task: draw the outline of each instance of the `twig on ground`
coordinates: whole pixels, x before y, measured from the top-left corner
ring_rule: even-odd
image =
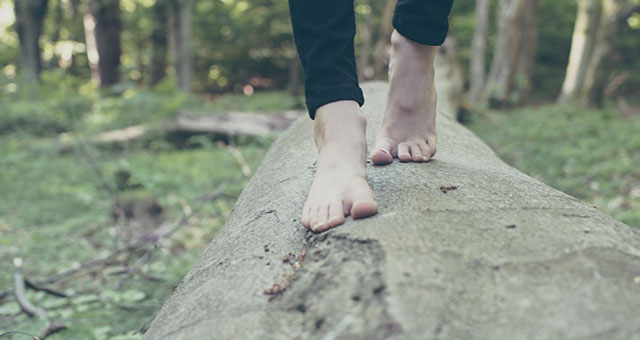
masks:
[[[25,277],[24,279],[25,285],[28,288],[37,291],[42,291],[49,294],[53,296],[64,298],[68,297],[69,296],[65,293],[54,289],[43,287],[37,284],[32,282]]]
[[[36,340],[40,340],[40,338],[30,333],[22,331],[5,331],[7,332],[0,333],[0,338],[2,338],[6,336],[17,334],[24,335],[32,337],[32,339]]]
[[[119,247],[120,240],[123,227],[122,223],[125,221],[125,211],[121,204],[116,190],[113,189],[106,180],[94,157],[87,151],[85,143],[80,139],[76,144],[76,148],[83,157],[84,157],[92,171],[94,173],[101,185],[109,195],[114,204],[117,219],[115,227],[116,228],[114,238],[114,249],[118,249]]]
[[[198,213],[204,204],[224,196],[223,194],[228,184],[222,183],[212,194],[203,195],[199,196],[201,204],[191,210],[190,215],[185,215],[184,211],[174,224],[170,229],[161,233],[150,235],[130,245],[120,248],[105,256],[77,265],[70,269],[54,274],[43,279],[32,282],[33,285],[41,288],[46,285],[54,283],[82,271],[98,266],[114,262],[120,255],[144,248],[149,245],[154,245],[151,249],[155,249],[160,240],[168,238],[186,224],[192,216]],[[0,293],[0,302],[9,295],[16,293],[15,288]],[[134,271],[139,273],[139,268]],[[143,255],[143,257],[152,255]],[[140,267],[144,264],[143,262]]]
[[[22,259],[18,258],[13,260],[15,268],[14,273],[14,294],[21,310],[31,317],[37,316],[37,317],[46,321],[45,327],[40,331],[37,337],[31,334],[27,334],[36,339],[44,339],[54,333],[67,328],[65,324],[53,322],[48,316],[45,310],[35,306],[27,299],[25,292],[25,281],[22,272]]]
[[[244,158],[243,157],[240,151],[231,145],[227,145],[221,142],[216,142],[216,145],[227,150],[232,156],[240,166],[242,172],[245,177],[250,177],[252,173],[251,169]]]
[[[26,296],[25,291],[25,284],[24,279],[22,273],[22,264],[23,262],[21,258],[14,258],[13,263],[15,268],[14,273],[14,294],[19,305],[22,311],[26,313],[28,316],[32,317],[36,316],[45,319],[47,318],[46,313],[43,309],[38,308],[31,303]]]

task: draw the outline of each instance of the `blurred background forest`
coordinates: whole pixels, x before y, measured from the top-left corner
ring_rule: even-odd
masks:
[[[60,339],[140,339],[149,321],[225,220],[242,189],[280,130],[304,110],[302,73],[293,42],[286,0],[0,0],[0,333],[18,331]],[[438,54],[438,79],[448,91],[440,100],[510,164],[556,188],[587,201],[633,227],[640,227],[640,5],[639,0],[454,0],[449,38]],[[393,0],[355,0],[358,31],[355,41],[360,80],[386,80]],[[11,333],[6,338],[30,338],[22,333]]]

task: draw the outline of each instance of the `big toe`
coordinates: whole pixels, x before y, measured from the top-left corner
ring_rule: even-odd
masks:
[[[393,160],[393,158],[389,150],[380,149],[375,151],[374,151],[371,156],[371,161],[376,165],[382,165],[391,163]]]
[[[383,135],[379,135],[376,140],[375,145],[373,149],[374,151],[371,155],[371,161],[376,165],[390,164],[393,160],[392,149],[392,142],[387,138]]]
[[[361,218],[371,216],[377,213],[378,209],[378,205],[375,199],[375,196],[370,188],[367,183],[365,183],[355,187],[353,190],[353,202],[350,212],[353,218]]]

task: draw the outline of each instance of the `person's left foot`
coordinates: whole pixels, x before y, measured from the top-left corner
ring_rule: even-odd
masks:
[[[302,213],[302,224],[313,231],[321,232],[344,223],[347,215],[357,218],[367,217],[376,214],[378,207],[374,194],[367,181],[365,166],[366,162],[366,143],[365,134],[366,120],[358,104],[354,101],[338,101],[321,106],[316,112],[314,126],[314,138],[319,151],[316,167],[315,177]]]
[[[388,96],[388,101],[382,125],[378,133],[371,157],[373,164],[379,165],[391,163],[395,157],[404,162],[412,161],[417,162],[428,161],[436,152],[437,137],[435,124],[436,112],[436,90],[434,84],[434,61],[436,47],[418,44],[406,38],[395,30],[392,35],[392,50],[390,64],[390,84]]]

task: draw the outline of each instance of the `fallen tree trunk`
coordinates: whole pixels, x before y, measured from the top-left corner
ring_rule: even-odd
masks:
[[[638,339],[640,328],[636,317],[640,307],[640,233],[585,203],[549,187],[503,163],[481,140],[455,121],[441,114],[438,120],[439,153],[427,164],[406,163],[378,167],[368,166],[369,180],[381,205],[377,216],[360,220],[347,220],[346,224],[321,234],[310,233],[300,225],[300,213],[314,172],[315,150],[311,136],[311,121],[303,116],[276,141],[239,199],[232,215],[164,306],[145,335],[145,339],[591,339]],[[363,85],[367,99],[368,133],[370,144],[384,112],[386,85],[380,82]]]
[[[227,139],[235,136],[264,137],[276,131],[283,131],[297,118],[301,115],[303,111],[290,110],[276,113],[270,112],[231,112],[219,115],[196,114],[188,112],[180,112],[176,118],[160,124],[141,124],[121,129],[104,132],[89,141],[96,146],[127,143],[136,141],[150,135],[159,133],[166,136],[207,134],[220,139]]]

